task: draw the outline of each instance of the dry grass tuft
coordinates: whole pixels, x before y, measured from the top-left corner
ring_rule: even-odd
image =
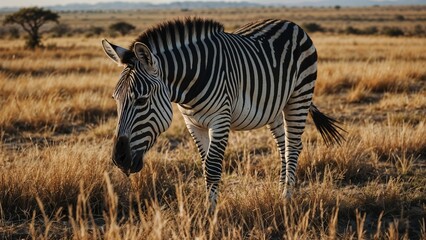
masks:
[[[423,137],[426,133],[426,129],[423,122],[411,127],[405,124],[393,125],[388,124],[380,126],[373,124],[365,126],[366,130],[364,134],[361,135],[363,144],[366,149],[370,149],[377,153],[382,158],[386,159],[396,155],[401,157],[405,154],[423,154],[426,150],[426,139]]]
[[[426,75],[426,71],[423,66],[424,61],[407,62],[403,62],[393,59],[388,59],[378,62],[352,62],[349,64],[346,62],[334,63],[336,62],[328,62],[320,66],[318,80],[315,90],[319,94],[324,94],[337,93],[351,88],[354,96],[349,96],[347,100],[352,100],[356,96],[362,93],[368,94],[368,92],[382,93],[387,92],[408,92],[418,90],[421,83],[424,79]]]

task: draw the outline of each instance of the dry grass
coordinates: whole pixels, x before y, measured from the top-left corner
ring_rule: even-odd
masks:
[[[303,137],[304,147],[299,160],[297,191],[291,200],[282,200],[278,182],[280,165],[274,141],[266,128],[248,132],[232,132],[226,153],[219,205],[213,217],[206,214],[204,183],[201,166],[196,149],[177,111],[172,125],[147,156],[144,171],[127,178],[110,162],[111,138],[115,125],[115,103],[110,97],[120,70],[103,55],[98,39],[74,38],[51,39],[46,42],[50,48],[33,52],[22,49],[23,41],[0,40],[0,57],[5,60],[0,63],[0,170],[0,238],[69,239],[352,239],[426,239],[426,164],[426,130],[424,117],[426,113],[425,59],[423,53],[426,49],[424,39],[347,36],[328,36],[320,34],[312,36],[317,46],[320,58],[315,100],[322,110],[342,121],[347,132],[343,145],[327,148],[310,122]],[[239,25],[240,21],[233,10],[210,10],[229,26]],[[286,12],[291,16],[302,13],[311,14],[314,19],[324,20],[333,9],[297,10]],[[382,19],[391,19],[398,12],[393,8],[382,8]],[[337,15],[336,25],[345,14],[353,14],[359,10],[342,9]],[[376,18],[377,8],[363,9],[368,18]],[[415,11],[405,7],[406,18],[417,19]],[[118,38],[111,40],[126,46],[132,38]],[[88,19],[103,18],[106,14],[86,13]],[[266,9],[265,14],[280,14],[282,10]],[[159,20],[157,14],[143,16],[153,18],[145,24]],[[258,17],[254,11],[245,9],[252,12],[241,19]],[[403,26],[412,27],[407,20]],[[181,14],[177,11],[169,17]],[[84,23],[75,20],[76,25]]]
[[[353,94],[361,91],[365,96],[369,96],[368,91],[381,93],[386,92],[406,92],[419,90],[423,86],[422,82],[426,81],[426,71],[424,67],[425,61],[413,61],[413,62],[389,59],[391,60],[367,62],[369,61],[357,61],[341,62],[327,62],[321,66],[318,79],[320,79],[316,85],[316,90],[318,94],[322,94],[337,93],[343,90],[350,89]]]

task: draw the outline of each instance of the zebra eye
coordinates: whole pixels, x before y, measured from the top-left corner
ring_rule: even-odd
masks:
[[[135,104],[138,106],[143,106],[147,103],[148,99],[148,97],[146,96],[142,97],[139,97],[139,98],[135,100]]]

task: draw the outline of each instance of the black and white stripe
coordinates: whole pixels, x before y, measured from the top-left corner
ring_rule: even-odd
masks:
[[[317,72],[317,53],[309,36],[297,25],[288,21],[270,19],[250,23],[232,33],[225,32],[222,25],[213,21],[192,18],[164,23],[145,32],[132,43],[129,51],[104,41],[104,49],[111,58],[127,65],[113,95],[118,101],[119,122],[117,129],[117,138],[124,134],[129,137],[132,151],[146,151],[152,146],[156,137],[170,125],[172,113],[170,102],[177,102],[188,129],[194,139],[202,158],[209,197],[214,209],[216,202],[219,182],[221,177],[223,156],[227,143],[230,130],[249,130],[265,126],[269,127],[280,151],[282,165],[280,182],[284,187],[285,194],[290,195],[290,189],[294,184],[298,157],[302,147],[301,137],[309,111],[314,112],[313,117],[317,126],[322,127],[325,138],[339,142],[341,138],[334,121],[319,112],[312,103],[312,99]],[[139,106],[136,101],[146,95],[149,109],[144,105]]]

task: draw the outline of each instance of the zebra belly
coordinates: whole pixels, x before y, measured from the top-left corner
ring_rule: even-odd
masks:
[[[231,130],[250,130],[262,127],[274,121],[278,115],[282,113],[285,104],[282,95],[278,95],[276,99],[266,98],[263,102],[259,103],[255,101],[250,97],[246,96],[244,100],[241,96],[237,101],[235,107],[232,112],[231,121]]]

